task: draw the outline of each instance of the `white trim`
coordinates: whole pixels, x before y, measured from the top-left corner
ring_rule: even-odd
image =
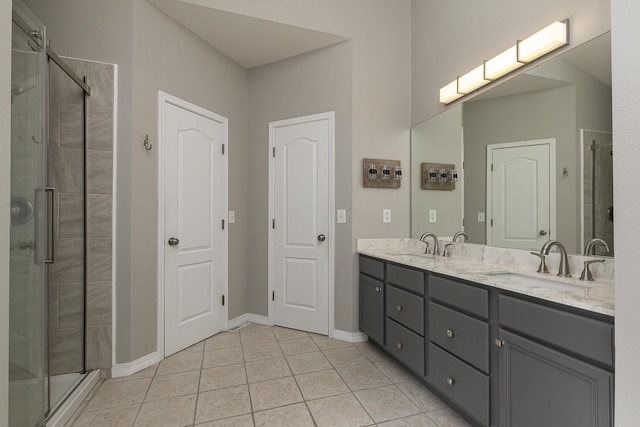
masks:
[[[72,417],[98,382],[100,379],[100,369],[88,372],[80,384],[65,401],[64,405],[57,410],[46,423],[46,427],[61,427],[66,425],[66,424]]]
[[[164,247],[164,199],[165,145],[163,127],[165,120],[164,104],[170,103],[208,118],[224,123],[224,136],[225,152],[222,161],[225,179],[223,186],[222,207],[223,212],[228,212],[228,183],[229,179],[228,170],[229,147],[228,130],[228,119],[213,112],[162,91],[158,91],[158,111],[157,136],[158,162],[158,200],[157,211],[158,215],[157,252],[157,280],[158,284],[157,291],[157,353],[160,360],[164,358],[165,349],[164,342],[164,318],[165,314],[164,307]],[[222,272],[223,280],[223,292],[226,297],[226,301],[223,307],[222,331],[228,328],[228,309],[229,303],[228,280],[228,254],[229,250],[228,239],[229,227],[225,226],[224,232]]]
[[[159,352],[156,351],[131,362],[119,364],[114,365],[111,371],[111,374],[113,378],[129,376],[134,374],[140,371],[161,361],[163,359],[160,356]]]
[[[328,274],[328,337],[334,337],[334,303],[335,281],[335,157],[335,112],[331,111],[311,115],[270,122],[269,127],[269,144],[268,148],[269,164],[269,183],[268,210],[269,214],[267,219],[268,237],[268,324],[273,326],[273,303],[271,296],[274,289],[274,231],[272,227],[272,220],[274,216],[273,190],[274,186],[274,159],[272,155],[274,144],[273,132],[275,125],[286,125],[323,120],[327,120],[329,125],[328,182],[328,222],[329,226],[328,235],[329,245]]]
[[[246,313],[229,320],[227,324],[227,330],[235,328],[241,325],[246,322],[255,323],[265,325],[271,325],[269,322],[269,317],[250,313]]]
[[[556,138],[546,138],[544,139],[532,140],[492,144],[487,145],[486,182],[486,200],[485,235],[486,245],[493,246],[493,236],[491,232],[491,218],[493,217],[492,200],[493,175],[491,170],[491,166],[493,161],[493,150],[500,149],[539,145],[549,145],[549,223],[550,231],[548,235],[548,239],[555,239],[557,234],[556,215],[556,149]]]
[[[586,129],[582,128],[580,130],[580,157],[579,161],[580,173],[579,193],[580,201],[580,214],[579,218],[580,226],[579,244],[578,251],[581,251],[585,246],[584,235],[585,237],[585,227],[584,218],[585,214],[584,203],[585,203],[584,196],[584,182],[585,178],[584,157],[584,143],[585,133]],[[591,220],[594,221],[594,218]]]
[[[116,325],[117,319],[116,295],[117,291],[116,286],[117,256],[116,258],[117,230],[117,163],[117,140],[118,122],[117,118],[118,108],[118,64],[114,64],[114,98],[113,121],[113,138],[112,189],[112,274],[111,286],[112,294],[112,358],[111,365],[114,366],[117,360],[116,355],[117,331]]]
[[[362,332],[352,332],[339,330],[335,329],[334,331],[333,338],[335,339],[353,343],[360,342],[365,342],[368,340],[368,336]]]

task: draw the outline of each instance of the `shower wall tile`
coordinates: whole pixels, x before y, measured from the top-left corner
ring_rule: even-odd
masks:
[[[51,61],[50,72],[50,88],[49,95],[51,99],[58,103],[66,103],[83,104],[84,92],[75,81],[70,78],[58,65]],[[75,68],[71,60],[65,59],[65,62],[81,77],[87,74],[87,67],[79,64]]]
[[[48,151],[48,177],[49,185],[57,188],[58,192],[77,193],[82,193],[84,190],[84,150],[80,149],[64,148],[50,148]]]
[[[114,100],[114,74],[115,68],[113,64],[97,63],[91,63],[89,73],[89,83],[92,89],[92,93],[88,103],[93,106],[103,106],[113,108]]]
[[[88,148],[98,150],[113,150],[113,127],[114,123],[113,116],[113,109],[114,108],[94,105],[90,105],[88,109]]]
[[[49,104],[49,138],[48,142],[49,146],[50,147],[60,148],[60,106],[57,101],[51,98]]]
[[[80,283],[84,281],[84,239],[80,238],[61,238],[56,240],[55,251],[55,263],[49,265],[49,283]]]
[[[82,328],[84,320],[84,283],[75,283],[73,284],[61,284],[58,286],[59,290],[58,313],[58,328]]]
[[[48,284],[48,325],[49,329],[54,329],[58,328],[58,284]]]
[[[62,103],[60,106],[60,118],[59,129],[60,135],[59,137],[60,147],[84,149],[84,109],[83,104],[78,104]]]
[[[58,237],[63,238],[75,237],[82,238],[84,235],[84,195],[81,193],[58,193],[58,210],[57,214],[58,222]]]
[[[87,318],[86,317],[87,326],[104,326],[112,324],[112,286],[111,282],[93,283],[87,283],[87,298],[86,302]]]
[[[87,335],[86,352],[87,368],[90,369],[103,368],[112,366],[112,328],[110,324],[105,326],[91,326],[87,327]]]
[[[83,332],[83,328],[73,328],[71,329],[50,329],[49,336],[49,375],[55,375],[74,372],[79,372],[83,370],[83,354],[82,350],[84,341]]]
[[[110,282],[112,278],[112,239],[88,239],[87,265],[88,271],[87,282]]]
[[[87,168],[88,178],[87,180],[88,192],[92,194],[111,194],[113,185],[113,153],[109,151],[90,150],[88,152],[88,161]]]
[[[112,238],[112,194],[88,194],[88,234],[89,238]]]

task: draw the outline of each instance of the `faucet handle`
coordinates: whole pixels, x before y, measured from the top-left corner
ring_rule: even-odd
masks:
[[[585,276],[587,281],[594,281],[594,279],[592,273],[589,268],[591,264],[596,263],[603,262],[606,260],[604,259],[598,259],[594,260],[590,260],[584,261],[584,267],[580,277],[580,280],[585,280]]]
[[[422,240],[423,244],[424,242],[426,246],[425,248],[425,252],[423,253],[428,254],[429,254],[429,248],[430,246],[428,241],[424,240]]]
[[[529,253],[540,258],[540,262],[539,266],[537,270],[538,273],[549,273],[546,263],[546,255],[541,253],[535,252],[533,252],[533,251]]]
[[[447,243],[445,244],[442,252],[442,256],[445,257],[447,256],[447,249],[451,246],[453,245],[453,241],[452,243]]]

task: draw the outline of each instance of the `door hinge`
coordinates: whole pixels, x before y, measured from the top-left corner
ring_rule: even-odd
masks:
[[[225,228],[225,220],[223,219],[221,220],[222,230],[226,229]]]
[[[464,217],[462,220],[462,225],[464,228],[465,222]]]
[[[272,219],[272,228],[275,229],[275,219]]]
[[[276,155],[276,149],[274,146],[272,149],[272,157],[275,157]]]
[[[465,163],[463,160],[462,162],[462,167],[463,171],[465,167]]]
[[[497,347],[503,347],[504,343],[504,341],[498,338],[496,338],[494,342]]]
[[[490,221],[491,228],[492,227],[493,227],[494,224],[493,219],[493,217]]]
[[[225,304],[225,295],[222,295],[222,306],[226,305]]]
[[[275,291],[272,291],[272,301],[275,301]]]
[[[494,166],[495,165],[491,164],[491,172],[495,171],[494,170]]]
[[[222,144],[222,155],[226,154],[225,153],[225,144]]]

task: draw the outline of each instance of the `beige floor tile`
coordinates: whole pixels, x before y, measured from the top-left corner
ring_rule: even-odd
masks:
[[[202,366],[204,368],[208,368],[243,363],[244,361],[242,349],[241,347],[233,347],[217,350],[205,351]]]
[[[264,410],[295,403],[302,402],[303,398],[293,377],[287,377],[278,379],[250,384],[249,386],[253,408],[254,411]]]
[[[333,366],[337,368],[339,367],[355,365],[369,363],[369,360],[358,350],[353,346],[350,347],[333,349],[327,350],[323,350],[324,354]]]
[[[197,393],[200,376],[200,370],[159,376],[154,377],[146,397],[145,401],[157,400],[180,396],[188,395]]]
[[[251,405],[249,397],[249,393],[246,385],[233,387],[223,389],[203,392],[198,395],[195,423],[202,423],[240,415],[251,413]]]
[[[374,388],[360,391],[353,393],[377,424],[378,423],[417,414],[421,412],[418,407],[411,402],[395,385]]]
[[[205,343],[204,341],[201,341],[183,350],[182,350],[177,354],[183,353],[187,353],[200,352],[204,351]]]
[[[364,356],[372,362],[387,361],[392,359],[378,347],[368,342],[364,342],[362,343],[355,343],[354,346],[363,353]]]
[[[439,427],[433,421],[423,414],[421,414],[412,416],[391,421],[385,422],[378,424],[378,426],[383,427],[418,427],[416,426],[425,427]]]
[[[374,363],[377,368],[384,374],[394,383],[398,383],[410,381],[414,379],[414,376],[405,368],[398,363],[392,360],[385,360]]]
[[[308,337],[309,335],[308,333],[303,331],[275,326],[272,330],[277,340],[281,341],[282,340],[286,340],[299,338]]]
[[[204,368],[201,374],[200,383],[199,392],[224,388],[246,384],[247,380],[244,364],[238,364],[236,365],[230,365],[205,369]]]
[[[96,392],[87,407],[88,411],[98,410],[134,404],[142,403],[153,378],[142,379],[112,383],[104,382]]]
[[[336,427],[366,426],[374,424],[372,419],[353,395],[351,393],[343,395],[335,396],[307,402],[307,405],[318,427],[323,427],[327,426]]]
[[[232,347],[237,347],[241,346],[240,334],[238,332],[234,333],[228,332],[222,332],[209,338],[205,342],[205,351],[215,350],[220,349]]]
[[[429,412],[426,415],[436,423],[438,427],[471,427],[471,424],[470,424],[456,413],[453,409],[448,408]]]
[[[348,347],[352,347],[354,344],[344,341],[335,339],[320,335],[312,334],[311,337],[318,347],[322,350],[326,350],[338,348]]]
[[[139,409],[140,404],[132,405],[90,412],[84,412],[77,418],[73,424],[73,427],[103,427],[121,426],[123,427],[132,426]]]
[[[243,346],[244,358],[245,362],[284,356],[277,342],[269,342],[269,343],[254,345],[247,346]]]
[[[149,378],[153,377],[156,373],[159,363],[153,365],[135,373],[131,375],[122,377],[112,378],[105,380],[107,382],[117,382],[128,381],[138,379]]]
[[[172,355],[160,362],[156,375],[163,375],[197,370],[201,369],[203,354],[200,352],[189,352],[185,353],[179,353]]]
[[[219,420],[201,424],[197,424],[196,427],[254,427],[253,418],[252,414],[243,415]]]
[[[282,350],[285,355],[290,355],[318,351],[319,349],[310,337],[306,337],[294,339],[281,341],[279,343]]]
[[[406,395],[424,412],[428,412],[449,407],[445,403],[434,394],[424,385],[414,378],[413,380],[397,384],[397,387]]]
[[[245,331],[241,331],[241,337],[242,345],[254,345],[266,343],[276,341],[275,336],[271,330],[272,329],[264,329],[266,330]]]
[[[299,374],[318,371],[322,370],[331,369],[332,367],[328,360],[320,350],[315,352],[298,354],[285,357],[293,374]]]
[[[304,426],[314,427],[314,423],[305,403],[299,403],[292,405],[286,406],[258,412],[254,413],[255,425],[257,427],[306,427]]]
[[[334,369],[304,374],[298,375],[295,378],[302,393],[306,401],[347,393],[350,391],[346,384]]]
[[[349,366],[337,368],[337,371],[352,391],[356,391],[376,387],[387,385],[391,384],[390,380],[374,365],[371,363],[365,363],[367,364]]]
[[[159,426],[168,427],[179,427],[191,425],[194,420],[194,416],[197,398],[196,394],[182,396],[148,402],[143,404],[137,417],[134,426],[155,427]]]
[[[277,357],[279,358],[266,359],[249,362],[246,363],[247,376],[249,383],[252,383],[262,381],[291,376],[292,374],[284,357]]]

